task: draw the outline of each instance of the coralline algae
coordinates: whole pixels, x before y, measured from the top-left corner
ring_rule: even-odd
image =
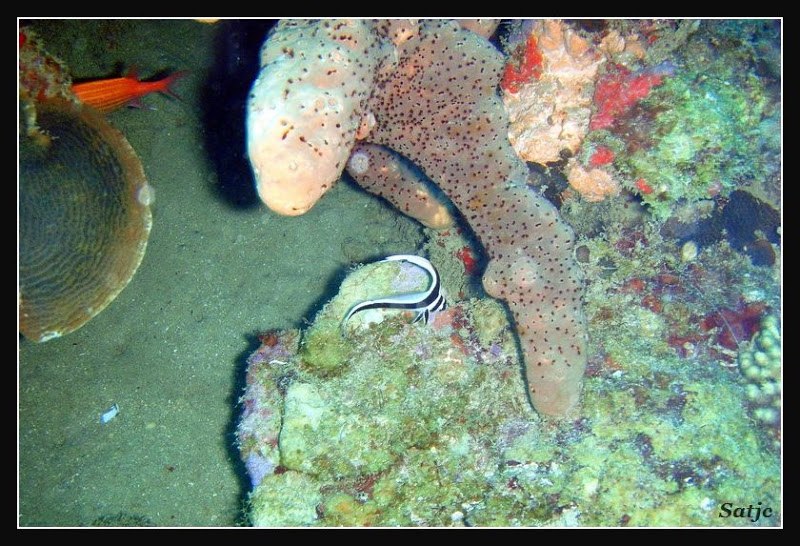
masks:
[[[271,33],[262,51],[262,70],[252,90],[248,108],[248,149],[261,197],[267,205],[284,214],[299,214],[307,210],[339,177],[356,138],[384,146],[411,160],[446,193],[485,247],[490,259],[483,281],[487,294],[507,302],[512,312],[525,361],[531,400],[539,413],[562,417],[576,408],[587,357],[587,335],[582,310],[583,282],[572,255],[573,233],[552,204],[527,186],[528,171],[507,140],[507,116],[496,91],[505,64],[502,55],[484,38],[466,30],[453,21],[390,21],[375,22],[357,21],[281,22]],[[405,184],[409,177],[365,179],[385,166],[364,165],[349,170],[370,192],[395,193],[392,188],[380,186]]]

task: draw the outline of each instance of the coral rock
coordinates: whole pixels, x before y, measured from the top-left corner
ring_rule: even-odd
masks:
[[[252,485],[247,512],[253,525],[375,525],[450,524],[449,513],[436,513],[438,504],[457,506],[477,497],[498,497],[506,480],[495,470],[503,463],[498,449],[485,447],[503,441],[503,430],[521,421],[534,428],[538,420],[526,401],[515,342],[508,329],[507,315],[497,302],[489,299],[458,302],[439,315],[435,325],[411,324],[400,310],[369,310],[351,317],[342,336],[342,317],[365,297],[421,288],[414,269],[397,262],[378,262],[358,268],[347,276],[338,293],[316,316],[312,325],[302,333],[302,347],[296,345],[296,331],[275,332],[248,360],[247,387],[241,401],[244,410],[236,432],[239,449]],[[337,370],[315,365],[321,361],[340,361]],[[336,332],[325,344],[315,342],[325,332]],[[381,312],[380,321],[367,320],[366,313]],[[336,342],[349,347],[346,355],[336,346]],[[431,473],[440,471],[440,480]]]
[[[522,85],[515,94],[506,90],[503,97],[510,119],[509,138],[517,153],[525,160],[542,164],[559,161],[563,149],[573,154],[578,151],[589,128],[594,82],[600,67],[606,60],[587,41],[565,27],[561,21],[550,20],[535,23],[530,35],[537,38],[542,58],[542,72],[540,77]]]
[[[576,161],[572,161],[568,171],[568,179],[570,186],[579,192],[584,199],[594,202],[601,201],[611,195],[617,195],[620,190],[619,183],[606,171],[597,167],[587,170]]]

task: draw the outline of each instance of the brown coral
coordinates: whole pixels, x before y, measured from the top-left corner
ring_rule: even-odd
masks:
[[[35,341],[45,341],[76,330],[106,307],[130,281],[143,258],[151,227],[150,204],[152,189],[147,182],[140,160],[126,139],[98,113],[81,105],[58,100],[36,103],[38,126],[50,136],[45,142],[33,136],[22,138],[20,143],[19,186],[19,238],[20,330],[26,337]]]

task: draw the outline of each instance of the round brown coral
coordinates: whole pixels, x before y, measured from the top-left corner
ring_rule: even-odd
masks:
[[[25,134],[20,137],[19,218],[19,329],[29,340],[44,341],[74,331],[106,307],[129,282],[142,260],[151,226],[150,202],[153,196],[138,157],[125,138],[100,115],[89,108],[59,100],[36,103],[37,123],[45,138]]]

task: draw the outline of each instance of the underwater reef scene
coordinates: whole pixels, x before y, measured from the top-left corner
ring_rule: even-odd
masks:
[[[211,154],[219,147],[219,118],[174,122],[194,169],[220,186],[203,202],[176,205],[191,188],[191,176],[154,202],[153,234],[139,273],[109,308],[73,334],[41,344],[20,341],[20,525],[207,525],[393,527],[782,527],[782,20],[357,20],[283,21],[247,35],[249,49],[239,49],[244,31],[232,21],[179,21],[184,46],[194,36],[236,52],[219,65],[211,96],[221,92],[249,54],[251,64],[236,96],[237,150],[208,158],[184,134],[186,126],[204,135]],[[224,324],[170,329],[169,368],[149,357],[164,394],[137,379],[140,419],[127,402],[84,429],[108,442],[122,474],[153,458],[162,472],[126,483],[159,492],[147,503],[120,483],[117,503],[98,493],[102,473],[59,460],[62,448],[74,461],[90,458],[71,428],[49,451],[47,436],[57,426],[32,410],[36,393],[45,393],[50,343],[67,355],[70,338],[86,347],[127,304],[146,314],[148,277],[162,287],[177,283],[151,271],[171,272],[176,247],[183,267],[233,287],[216,297]],[[132,134],[146,173],[157,173],[159,144],[143,146],[145,123],[123,112],[109,116]],[[170,296],[183,311],[199,309],[190,274]],[[210,106],[200,77],[175,111]],[[170,456],[115,443],[141,444],[140,431],[169,447]],[[138,320],[129,342],[159,335]],[[193,516],[165,516],[178,497]],[[159,230],[160,223],[188,230],[185,241]],[[81,508],[47,512],[39,498]],[[173,429],[159,415],[158,403],[177,413]],[[121,360],[138,361],[122,340],[116,341]],[[59,74],[77,63],[60,49]],[[112,368],[103,390],[125,382]],[[53,466],[57,492],[42,489]],[[42,23],[43,48],[57,33]],[[180,325],[182,314],[149,321]],[[29,113],[40,98],[20,97]],[[184,472],[191,488],[171,481]],[[256,268],[262,287],[246,280]],[[99,361],[78,378],[103,369]],[[249,242],[235,254],[234,240]]]

